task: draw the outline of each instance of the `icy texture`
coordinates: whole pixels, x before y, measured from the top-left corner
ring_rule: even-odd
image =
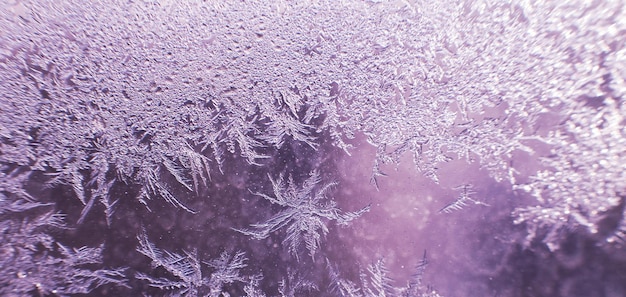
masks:
[[[291,176],[286,183],[282,174],[276,181],[270,178],[273,186],[274,196],[270,196],[263,194],[256,194],[284,208],[280,213],[276,214],[265,222],[252,225],[252,230],[243,229],[237,231],[258,239],[264,239],[274,232],[285,227],[286,233],[283,243],[288,249],[291,254],[297,258],[303,244],[313,259],[320,246],[322,238],[326,236],[329,230],[324,220],[334,220],[340,225],[346,225],[351,221],[361,216],[369,210],[369,206],[355,212],[343,212],[338,209],[334,200],[328,198],[326,194],[334,184],[332,183],[321,185],[321,179],[318,172],[313,171],[301,186],[296,185]]]
[[[239,270],[246,267],[247,258],[243,252],[238,252],[231,256],[227,253],[222,253],[220,257],[211,261],[203,262],[213,270],[210,277],[203,276],[202,271],[201,264],[196,253],[187,252],[183,255],[177,254],[162,250],[158,248],[148,240],[147,236],[145,233],[138,236],[139,244],[138,251],[152,260],[152,267],[157,268],[162,267],[175,277],[175,281],[164,277],[156,278],[139,272],[136,278],[148,281],[149,285],[162,291],[167,292],[167,296],[208,296],[213,297],[224,296],[223,286],[233,283],[246,283],[248,278],[241,275]]]
[[[529,193],[537,200],[513,212],[514,222],[528,226],[527,246],[540,241],[556,252],[567,235],[580,227],[601,243],[623,244],[625,233],[626,95],[625,4],[621,1],[321,1],[294,3],[286,1],[104,1],[96,2],[43,0],[3,3],[0,8],[0,209],[3,228],[3,254],[38,245],[24,250],[28,263],[0,260],[2,267],[24,267],[62,276],[55,268],[80,272],[79,288],[65,289],[66,279],[29,282],[10,293],[66,294],[83,293],[106,283],[120,284],[121,270],[82,269],[83,253],[99,254],[100,248],[67,247],[41,227],[57,222],[57,213],[30,210],[57,206],[76,212],[66,198],[72,197],[80,206],[71,224],[101,219],[113,227],[118,206],[140,204],[153,213],[163,212],[161,202],[204,219],[219,212],[220,206],[206,206],[220,198],[206,197],[227,186],[215,176],[233,181],[246,174],[263,173],[236,186],[232,208],[265,221],[240,232],[259,239],[264,248],[272,245],[274,231],[284,230],[283,249],[298,258],[304,244],[310,256],[307,263],[318,263],[314,256],[324,251],[321,239],[331,232],[325,220],[334,220],[341,224],[359,218],[366,210],[342,214],[333,199],[327,200],[323,156],[331,147],[351,153],[362,138],[377,150],[374,159],[361,161],[372,165],[372,186],[379,189],[386,171],[410,158],[419,172],[436,182],[446,183],[438,169],[447,161],[477,162],[496,180],[523,195]],[[203,286],[216,293],[224,283],[203,280],[197,256],[169,253],[157,249],[140,235],[139,251],[178,279],[165,281],[142,272],[136,276],[156,288],[180,290],[180,294],[194,294]],[[385,295],[383,268],[377,264],[368,271],[374,276],[359,292],[366,295]],[[269,286],[287,296],[322,285],[299,286],[300,273],[288,273],[281,288]],[[465,188],[460,197],[440,212],[465,211],[464,204],[485,204]],[[259,297],[262,279],[247,279],[243,291]],[[250,223],[245,216],[234,226],[211,226],[229,233]],[[243,256],[237,254],[223,265],[243,266]],[[19,271],[0,276],[9,283],[22,279]],[[233,271],[225,270],[230,282],[239,281]],[[35,255],[44,257],[34,267],[31,258]],[[161,261],[177,259],[182,268]],[[522,170],[526,158],[535,167]],[[270,183],[273,191],[255,190]],[[248,238],[234,231],[238,243]],[[258,204],[258,195],[273,206]],[[139,229],[135,226],[127,226],[124,233]],[[88,264],[98,264],[94,256]]]
[[[550,136],[552,147],[551,154],[542,162],[548,167],[533,176],[531,182],[519,187],[532,193],[539,200],[539,205],[516,210],[516,222],[527,222],[530,227],[529,240],[533,239],[541,228],[549,230],[544,240],[552,250],[558,249],[560,241],[567,232],[563,228],[574,226],[582,226],[590,233],[605,237],[608,242],[619,241],[622,245],[626,239],[626,223],[623,218],[626,195],[626,103],[612,99],[604,99],[605,106],[600,110],[580,105],[576,111],[572,111],[562,130]],[[611,226],[615,221],[619,222],[617,227]]]
[[[350,281],[341,278],[335,268],[329,265],[328,268],[331,279],[331,291],[336,293],[337,296],[348,297],[377,296],[376,297],[392,296],[415,297],[442,297],[437,291],[431,287],[423,284],[422,278],[428,264],[425,252],[422,259],[415,268],[415,271],[407,285],[403,287],[393,287],[392,280],[388,275],[389,273],[385,265],[384,260],[380,259],[374,263],[369,265],[366,272],[361,271],[360,280],[360,287]]]
[[[9,181],[18,183],[20,178],[19,172],[13,172],[9,176],[2,174],[0,185],[0,252],[0,296],[48,296],[52,295],[61,296],[67,296],[71,294],[85,294],[104,284],[114,284],[125,287],[125,275],[123,269],[97,269],[103,262],[101,254],[103,246],[92,248],[88,247],[70,248],[58,243],[48,232],[53,229],[64,228],[63,217],[50,209],[52,205],[38,202],[29,199],[28,195],[21,193],[21,189],[16,192],[5,186],[4,182]]]

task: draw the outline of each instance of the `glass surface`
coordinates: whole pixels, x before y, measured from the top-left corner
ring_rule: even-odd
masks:
[[[622,1],[403,1],[249,1],[9,0],[0,2],[0,296],[546,296],[626,296],[626,3]]]

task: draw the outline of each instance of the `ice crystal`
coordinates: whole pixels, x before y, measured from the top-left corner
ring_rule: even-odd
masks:
[[[225,285],[233,283],[248,283],[248,278],[240,275],[240,270],[246,267],[247,258],[243,252],[238,252],[231,256],[230,254],[225,252],[221,254],[219,258],[203,263],[210,267],[213,271],[209,277],[203,275],[201,265],[196,252],[185,252],[184,255],[171,252],[157,248],[154,244],[149,241],[146,234],[143,233],[138,236],[139,242],[138,251],[152,260],[152,268],[162,267],[175,278],[161,277],[154,277],[141,272],[137,274],[137,278],[147,281],[150,286],[158,289],[170,296],[205,296],[218,297],[228,293],[223,290]],[[254,283],[251,282],[247,287],[249,292],[254,292]],[[258,278],[253,280],[258,283]]]
[[[365,296],[370,297],[391,297],[395,296],[412,297],[440,297],[436,290],[430,286],[423,284],[423,275],[428,264],[427,256],[425,251],[424,256],[415,267],[415,271],[411,279],[405,287],[394,287],[392,283],[393,281],[388,275],[389,273],[382,258],[367,267],[367,270],[361,272],[360,281],[360,286],[354,283],[341,277],[335,267],[329,263],[327,266],[331,281],[330,290],[344,297],[361,297]]]
[[[16,193],[6,196],[4,190],[0,197],[0,284],[0,294],[4,296],[16,296],[43,295],[67,296],[71,294],[87,294],[96,288],[105,285],[111,285],[126,286],[126,276],[123,269],[110,269],[102,268],[102,255],[103,246],[93,248],[89,247],[71,248],[60,243],[48,233],[50,228],[64,228],[63,216],[49,210],[51,205],[22,199],[25,195],[20,193],[21,189]],[[42,213],[40,209],[49,209]]]
[[[331,187],[335,185],[334,183],[322,184],[322,180],[318,172],[313,171],[301,185],[297,185],[291,176],[285,181],[283,174],[275,180],[270,177],[273,188],[273,196],[260,193],[254,193],[264,198],[272,203],[280,206],[284,209],[262,223],[252,224],[252,229],[236,229],[240,232],[258,239],[265,239],[272,233],[286,227],[283,243],[287,246],[290,253],[297,258],[303,244],[313,259],[322,239],[329,231],[324,220],[334,220],[340,225],[346,225],[351,221],[359,217],[369,210],[369,205],[355,212],[342,212],[336,205],[334,201],[326,196]]]
[[[557,249],[563,238],[560,234],[564,228],[584,227],[591,234],[601,233],[609,242],[622,241],[626,231],[623,218],[616,227],[602,227],[606,221],[611,219],[609,213],[617,211],[621,218],[624,213],[624,199],[626,199],[625,167],[626,161],[626,106],[623,102],[608,97],[603,102],[603,107],[599,109],[581,105],[563,122],[562,129],[552,135],[553,147],[550,155],[543,160],[546,168],[535,175],[530,183],[519,186],[537,198],[539,205],[516,210],[516,222],[528,222],[531,227],[528,240],[531,240],[540,233],[548,232],[542,236],[550,248]]]
[[[456,188],[461,192],[458,198],[453,202],[448,204],[439,211],[441,213],[451,213],[455,211],[460,210],[467,206],[469,204],[488,206],[490,206],[483,202],[476,200],[472,197],[477,193],[473,190],[471,185],[464,185]]]

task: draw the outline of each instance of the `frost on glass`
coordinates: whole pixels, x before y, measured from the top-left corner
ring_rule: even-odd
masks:
[[[4,296],[67,296],[71,294],[85,294],[100,286],[107,284],[114,284],[121,287],[127,287],[124,269],[116,268],[104,268],[102,254],[103,246],[71,248],[60,243],[53,237],[55,230],[66,228],[61,214],[55,212],[52,204],[39,202],[21,189],[14,186],[23,182],[28,173],[4,169],[9,173],[2,173],[0,200],[0,272],[0,294]]]
[[[185,251],[183,255],[169,252],[158,248],[149,241],[145,232],[138,236],[139,244],[137,251],[147,257],[151,259],[153,268],[163,268],[174,278],[162,277],[156,278],[140,272],[136,274],[136,278],[147,282],[150,287],[156,288],[158,292],[164,293],[170,296],[223,296],[228,293],[223,290],[224,286],[235,282],[244,283],[248,283],[248,278],[241,275],[239,271],[247,266],[246,261],[245,253],[241,252],[237,252],[232,255],[224,251],[217,259],[199,262],[197,252],[191,252]],[[203,276],[202,270],[202,266],[207,266],[213,271],[209,276]]]
[[[441,293],[422,282],[403,288],[388,275],[399,274],[401,248],[391,254],[348,244],[351,239],[370,236],[368,226],[393,222],[378,215],[393,205],[425,211],[411,221],[417,232],[439,217],[475,218],[485,211],[499,215],[501,222],[522,225],[523,232],[511,226],[504,244],[540,254],[545,246],[550,257],[568,252],[572,236],[584,237],[596,251],[625,249],[626,95],[626,18],[622,1],[238,1],[103,1],[86,4],[81,1],[16,0],[0,3],[0,228],[2,239],[0,281],[4,295],[136,294],[235,296],[437,296]],[[440,196],[410,190],[399,203],[388,187],[400,183],[426,185]],[[449,167],[471,168],[490,181],[475,185],[470,176],[460,177]],[[408,166],[420,174],[405,181],[393,174]],[[368,194],[358,198],[358,188],[348,178],[367,184]],[[488,230],[477,230],[476,238],[500,238]],[[453,292],[454,282],[442,280],[442,292]],[[482,197],[494,185],[505,194]],[[559,285],[549,296],[574,291]],[[359,176],[359,166],[371,167],[366,178]],[[441,196],[460,184],[454,197]],[[433,259],[445,260],[445,256],[432,251]],[[393,265],[385,269],[386,256]]]
[[[514,214],[517,223],[527,222],[530,227],[527,240],[532,240],[542,228],[548,230],[544,240],[550,249],[557,249],[565,227],[578,226],[586,229],[590,234],[603,238],[610,243],[617,242],[621,245],[626,240],[624,236],[626,231],[623,218],[626,185],[624,179],[626,172],[626,130],[624,126],[626,105],[611,98],[606,98],[602,110],[581,106],[571,112],[562,129],[549,136],[552,147],[551,152],[543,161],[546,167],[532,176],[529,183],[517,186],[521,189],[529,192],[539,201],[538,205],[517,209]]]
[[[276,181],[270,177],[274,194],[270,196],[259,193],[254,194],[285,208],[264,222],[253,224],[251,229],[236,230],[241,233],[257,239],[265,239],[272,233],[286,227],[286,234],[282,244],[287,246],[290,253],[298,259],[302,245],[308,250],[310,257],[314,258],[316,252],[319,248],[322,240],[329,231],[325,221],[332,220],[341,225],[348,225],[351,221],[360,217],[369,210],[369,205],[355,212],[343,212],[336,207],[336,203],[325,195],[335,184],[331,183],[321,184],[321,179],[319,173],[314,171],[310,173],[308,178],[300,185],[295,185],[292,176],[285,182],[284,176],[280,175]]]
[[[388,276],[389,272],[385,265],[384,259],[379,259],[373,263],[367,266],[366,270],[360,272],[360,286],[348,280],[342,279],[336,269],[329,263],[328,269],[331,280],[331,291],[337,294],[337,296],[350,297],[373,296],[402,296],[425,297],[440,297],[441,295],[432,287],[424,284],[423,279],[424,274],[428,265],[428,260],[425,251],[423,258],[418,262],[410,279],[405,286],[395,287],[392,284],[392,279]]]

